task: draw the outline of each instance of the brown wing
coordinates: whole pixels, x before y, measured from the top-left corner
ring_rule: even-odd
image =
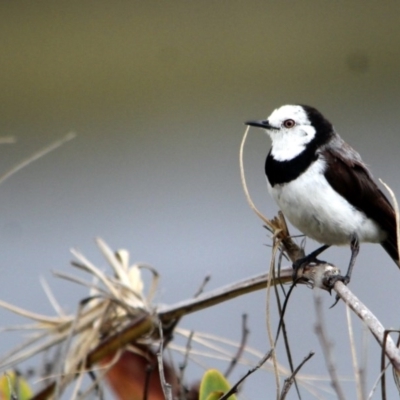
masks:
[[[321,152],[329,167],[325,172],[326,179],[335,190],[344,197],[356,208],[363,212],[370,218],[377,222],[388,234],[387,239],[381,243],[384,248],[393,260],[399,265],[399,256],[397,248],[396,221],[394,210],[387,198],[378,187],[367,169],[360,159],[352,158],[350,159],[345,157],[340,153],[333,152],[326,148]]]

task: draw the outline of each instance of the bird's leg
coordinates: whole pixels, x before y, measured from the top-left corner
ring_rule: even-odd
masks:
[[[345,278],[348,281],[345,283],[349,283],[354,265],[360,249],[360,245],[359,240],[357,236],[354,236],[350,244],[351,253],[351,257],[348,268]]]
[[[343,282],[346,286],[350,282],[352,271],[360,248],[360,244],[357,235],[354,235],[350,243],[351,256],[347,272],[345,276],[337,275],[330,277],[327,285],[329,288],[331,290],[336,282],[339,281]],[[334,307],[340,299],[339,295],[337,295],[334,304],[330,308]]]
[[[354,235],[351,240],[350,245],[351,252],[351,256],[347,272],[345,276],[337,275],[330,277],[328,283],[330,288],[331,287],[332,288],[335,282],[338,281],[342,281],[346,286],[350,281],[352,272],[358,253],[359,253],[360,245],[358,237]]]
[[[306,265],[312,262],[316,262],[323,263],[323,261],[318,260],[317,257],[320,254],[328,248],[331,246],[326,244],[318,248],[306,256],[297,260],[293,263],[293,280],[294,282],[297,278],[298,270],[304,265]]]

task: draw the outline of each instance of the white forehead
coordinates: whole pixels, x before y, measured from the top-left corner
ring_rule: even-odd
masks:
[[[306,113],[302,106],[296,105],[284,105],[279,108],[275,109],[272,113],[268,118],[269,123],[274,126],[281,126],[282,122],[288,119],[292,119],[299,125],[310,125],[310,122]]]

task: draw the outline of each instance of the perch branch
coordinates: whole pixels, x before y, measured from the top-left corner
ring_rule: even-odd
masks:
[[[394,342],[390,336],[387,336],[386,341],[386,345],[384,345],[385,341],[385,329],[378,319],[375,316],[342,282],[339,281],[334,284],[334,289],[340,297],[367,326],[381,347],[385,349],[385,353],[391,362],[394,368],[400,373],[400,351],[396,346]]]

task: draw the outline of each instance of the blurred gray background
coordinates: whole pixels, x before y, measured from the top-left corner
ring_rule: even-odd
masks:
[[[0,187],[0,243],[1,299],[38,312],[54,314],[38,280],[43,276],[49,283],[66,311],[73,312],[87,291],[51,277],[54,269],[72,273],[70,247],[78,248],[97,265],[107,267],[93,241],[98,235],[115,249],[124,247],[130,251],[133,261],[146,261],[162,274],[157,302],[170,304],[193,296],[206,274],[212,277],[208,290],[268,270],[270,257],[270,241],[260,221],[247,206],[240,181],[238,155],[245,120],[266,117],[274,108],[287,103],[313,104],[331,120],[340,134],[361,153],[377,178],[382,178],[400,196],[399,159],[400,39],[399,2],[287,2],[237,1],[159,2],[119,1],[19,2],[0,3],[0,136],[15,136],[17,144],[0,146],[0,167],[3,172],[22,159],[73,130],[79,137],[16,174]],[[372,309],[386,327],[399,327],[400,272],[379,245],[362,245],[350,288]],[[249,295],[183,319],[180,326],[241,340],[241,313],[249,313],[250,345],[265,353],[269,349],[265,318],[265,292]],[[312,292],[304,287],[296,288],[287,311],[288,330],[296,366],[311,349],[317,353],[304,367],[303,373],[327,376],[322,353],[314,332],[315,316]],[[249,188],[256,205],[270,218],[278,211],[268,195],[262,167],[271,142],[260,131],[252,130],[245,149],[245,165]],[[334,298],[324,293],[325,314],[340,376],[353,378],[344,303],[328,310]],[[244,399],[273,398],[275,392],[273,375],[258,371],[244,384]],[[379,348],[371,337],[368,346],[367,390],[371,389],[379,371]],[[344,268],[348,265],[349,248],[330,250],[322,257]],[[15,333],[0,341],[0,354],[22,339]],[[7,312],[0,311],[1,326],[24,322]],[[361,341],[363,328],[354,317],[354,327],[360,356],[364,353]],[[356,398],[353,382],[342,381],[348,399]],[[191,381],[201,377],[202,368],[189,370]],[[231,377],[232,383],[248,369],[240,366]],[[278,359],[287,366],[285,353],[280,347]],[[217,361],[206,359],[207,367],[222,366]],[[312,250],[318,245],[309,239],[306,250]],[[276,306],[272,306],[273,324],[277,324]],[[389,397],[396,393],[390,378]],[[326,392],[318,398],[337,398]],[[303,399],[314,397],[302,389]],[[294,390],[287,398],[296,398]]]

